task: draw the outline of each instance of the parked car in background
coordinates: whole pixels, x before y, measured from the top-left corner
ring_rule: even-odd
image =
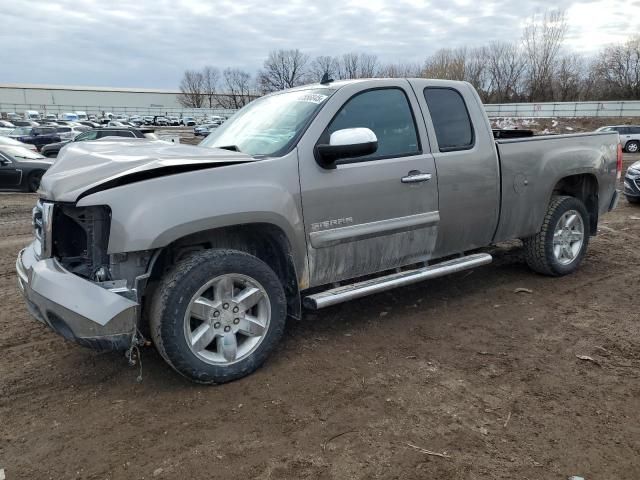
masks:
[[[100,124],[96,122],[87,120],[85,121],[79,121],[78,123],[85,126],[92,128],[95,128],[100,126]]]
[[[110,121],[105,125],[108,127],[125,127],[124,123],[120,121],[114,120]]]
[[[57,115],[53,114],[46,114],[43,119],[43,120],[50,121],[57,121],[58,119]]]
[[[61,139],[57,131],[57,127],[41,126],[32,127],[28,126],[26,127],[18,127],[11,133],[10,137],[15,139],[23,143],[34,145],[39,150],[45,145],[52,143],[59,142]]]
[[[9,191],[20,191],[35,192],[39,188],[42,175],[46,172],[53,162],[40,154],[22,146],[18,146],[4,145],[0,144],[0,190]]]
[[[640,203],[640,161],[637,161],[628,168],[624,178],[624,188],[623,192],[627,200],[631,203],[637,204]]]
[[[208,136],[211,132],[212,130],[216,129],[219,125],[216,123],[208,123],[204,124],[195,126],[193,132],[195,137],[196,136]]]
[[[640,150],[640,126],[634,125],[618,125],[616,126],[604,126],[597,129],[596,131],[614,131],[619,133],[621,143],[623,150],[629,153],[638,153]]]
[[[60,120],[78,122],[79,118],[77,114],[72,112],[66,112],[61,115]]]
[[[208,122],[213,124],[220,125],[224,122],[225,119],[223,117],[219,116],[210,116]]]
[[[24,113],[24,119],[26,120],[37,121],[41,119],[41,116],[38,111],[32,110],[26,110]]]
[[[88,116],[86,112],[82,111],[76,111],[75,114],[77,115],[78,119],[78,121],[84,121],[88,120]]]
[[[23,117],[14,112],[10,112],[8,113],[7,114],[7,119],[13,123],[14,123],[15,125],[14,120],[21,120],[22,118]]]
[[[169,122],[167,118],[163,116],[155,116],[153,122],[154,125],[159,126],[168,126],[169,124]]]
[[[144,121],[142,117],[138,115],[134,115],[130,117],[129,118],[129,122],[135,125],[140,125],[144,123]]]
[[[181,125],[186,126],[194,126],[196,125],[196,121],[194,117],[183,117],[180,122]]]
[[[180,120],[179,118],[174,116],[172,116],[168,117],[169,126],[179,126],[180,124]]]
[[[2,120],[0,120],[0,135],[10,135],[12,131],[16,128],[14,124],[8,121]]]
[[[124,122],[128,121],[129,117],[127,115],[121,114],[117,114],[111,119],[117,121]]]
[[[71,141],[67,141],[48,144],[42,148],[41,153],[47,157],[56,157],[64,146],[71,143],[97,140],[109,137],[140,138],[145,138],[154,140],[157,139],[153,129],[120,128],[102,127],[98,127],[84,132],[77,136]]]
[[[154,117],[152,116],[144,116],[143,119],[144,124],[147,125],[152,125],[154,120]]]
[[[12,120],[11,123],[13,123],[15,127],[35,127],[39,126],[39,123],[34,121],[28,120],[22,120],[18,119],[16,120]]]
[[[14,146],[26,148],[35,152],[37,152],[38,151],[35,145],[23,143],[15,139],[11,138],[7,136],[0,136],[0,146],[4,145],[9,146]]]
[[[78,135],[90,129],[91,127],[82,125],[80,126],[60,126],[55,129],[60,137],[61,141],[70,140],[74,139]]]

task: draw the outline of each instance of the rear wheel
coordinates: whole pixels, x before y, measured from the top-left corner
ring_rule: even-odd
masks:
[[[196,254],[177,264],[169,274],[165,276],[154,296],[150,322],[152,338],[161,355],[179,373],[199,383],[221,383],[240,378],[252,372],[262,364],[281,338],[284,328],[286,316],[286,302],[283,288],[278,277],[269,266],[254,256],[234,250],[208,250]]]
[[[631,141],[626,144],[625,150],[629,153],[637,153],[640,149],[640,142],[636,141]]]
[[[589,216],[583,203],[576,198],[567,196],[554,196],[550,203],[540,231],[534,236],[524,239],[525,257],[530,268],[539,273],[552,276],[560,276],[574,272],[579,266],[586,253],[589,237]]]

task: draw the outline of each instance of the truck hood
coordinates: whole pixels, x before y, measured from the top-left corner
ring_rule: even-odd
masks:
[[[139,181],[156,176],[173,174],[186,171],[256,161],[251,156],[233,151],[170,143],[163,141],[143,139],[129,139],[113,137],[102,140],[70,143],[63,148],[55,162],[42,178],[39,193],[41,197],[48,200],[74,202],[85,192],[109,188],[134,181]]]

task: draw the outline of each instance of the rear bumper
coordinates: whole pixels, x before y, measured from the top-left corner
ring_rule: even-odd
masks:
[[[139,304],[135,302],[67,271],[53,258],[37,260],[33,243],[19,253],[16,263],[19,287],[26,301],[27,308],[33,317],[67,339],[96,350],[124,350],[130,347],[136,330]]]

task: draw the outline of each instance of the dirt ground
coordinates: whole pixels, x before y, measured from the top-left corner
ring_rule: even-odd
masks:
[[[602,219],[599,235],[592,239],[584,266],[573,276],[555,279],[532,274],[524,264],[517,244],[494,248],[495,262],[488,266],[359,300],[307,315],[302,322],[289,322],[283,343],[262,369],[247,378],[219,387],[194,386],[168,368],[151,347],[143,351],[143,382],[137,383],[138,368],[129,367],[121,353],[98,354],[68,342],[29,318],[17,289],[14,262],[19,249],[31,240],[29,217],[35,196],[3,193],[0,198],[0,466],[8,480],[21,479],[354,479],[564,479],[573,474],[589,479],[640,479],[640,327],[638,319],[640,208],[621,200],[619,207]],[[529,288],[533,293],[514,293],[517,288]]]

